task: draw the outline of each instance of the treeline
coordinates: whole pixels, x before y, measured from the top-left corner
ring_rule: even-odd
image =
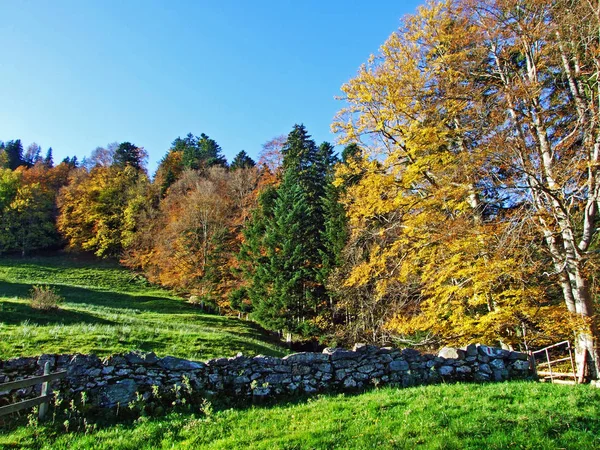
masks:
[[[76,169],[69,160],[55,168],[29,151],[19,168],[13,142],[4,146],[4,168],[0,200],[3,210],[3,237],[3,249],[39,248],[57,237],[47,218],[56,219],[56,229],[72,248],[92,251],[101,256],[118,256],[127,265],[141,270],[151,279],[194,295],[198,300],[235,313],[249,314],[268,328],[306,337],[317,336],[329,342],[364,341],[383,343],[393,340],[413,345],[459,344],[477,341],[527,348],[569,337],[575,340],[580,367],[597,373],[598,224],[600,211],[600,7],[597,0],[451,0],[431,3],[402,20],[402,26],[342,89],[346,104],[332,125],[344,147],[339,159],[330,144],[315,145],[301,125],[271,144],[257,165],[243,152],[228,166],[216,142],[205,135],[176,139],[151,182],[143,168],[143,151],[127,143],[97,152]],[[25,222],[39,225],[40,231],[24,237]]]

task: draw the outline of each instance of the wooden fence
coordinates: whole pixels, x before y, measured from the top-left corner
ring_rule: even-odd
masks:
[[[48,404],[52,397],[49,391],[49,382],[66,377],[66,371],[59,371],[54,373],[50,373],[50,363],[46,362],[44,368],[44,374],[41,376],[0,384],[0,392],[9,392],[14,390],[36,385],[42,384],[40,397],[25,400],[12,404],[0,407],[0,417],[9,414],[25,409],[40,405],[39,412],[39,418],[43,419],[47,412],[48,408]]]
[[[563,341],[536,351],[531,352],[532,360],[538,374],[543,380],[547,380],[554,383],[578,384],[578,380],[576,372],[576,367],[573,355],[573,350],[570,341]],[[564,363],[562,369],[555,369],[560,363]],[[565,364],[571,370],[565,371]],[[537,362],[540,360],[544,362]],[[567,379],[572,378],[572,380]]]

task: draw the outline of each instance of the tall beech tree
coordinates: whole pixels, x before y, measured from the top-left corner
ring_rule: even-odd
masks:
[[[381,327],[401,336],[410,333],[436,335],[446,341],[463,342],[479,338],[496,339],[515,344],[529,336],[574,333],[580,370],[584,370],[586,358],[592,377],[597,376],[598,356],[593,344],[597,337],[592,286],[597,257],[593,250],[598,216],[598,155],[600,148],[598,109],[598,1],[457,0],[452,2],[432,3],[404,21],[402,26],[343,89],[348,106],[342,110],[333,126],[345,142],[360,142],[368,151],[365,157],[339,172],[340,180],[360,174],[361,182],[349,189],[345,199],[352,229],[351,248],[360,252],[342,287],[361,289],[371,284],[377,300],[403,293],[393,319],[386,310]],[[563,305],[554,303],[552,281],[562,291]]]

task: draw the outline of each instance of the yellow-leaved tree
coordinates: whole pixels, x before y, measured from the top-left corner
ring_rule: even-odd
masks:
[[[487,27],[480,26],[473,7],[495,2],[444,2],[421,7],[416,15],[404,18],[400,28],[342,89],[346,105],[336,117],[333,128],[342,143],[359,143],[363,154],[338,169],[338,184],[358,179],[344,188],[351,238],[346,250],[346,266],[333,277],[332,283],[341,293],[338,307],[346,312],[346,325],[354,335],[382,341],[392,338],[411,344],[466,343],[476,341],[525,346],[552,340],[558,332],[568,336],[578,322],[552,294],[553,286],[541,273],[548,260],[534,226],[528,198],[517,190],[521,178],[512,165],[505,162],[503,145],[494,139],[502,134],[507,112],[494,102],[487,78],[491,76],[489,48],[485,47]]]

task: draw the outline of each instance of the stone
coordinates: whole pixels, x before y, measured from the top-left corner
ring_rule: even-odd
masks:
[[[357,386],[356,380],[352,377],[349,377],[344,380],[343,384],[345,388],[356,388]]]
[[[355,352],[350,351],[342,349],[335,349],[330,355],[332,361],[336,361],[344,359],[357,359],[359,355]]]
[[[528,371],[529,369],[529,361],[518,360],[514,362],[513,361],[512,366],[513,368],[520,371]]]
[[[162,367],[168,370],[183,370],[181,371],[203,369],[207,365],[200,362],[195,362],[183,359],[170,356],[168,356],[161,359],[158,364]]]
[[[511,351],[509,357],[510,360],[520,360],[527,361],[529,360],[529,356],[525,353],[513,351]]]
[[[491,360],[490,359],[487,355],[479,354],[477,358],[479,362],[486,363],[487,363]]]
[[[152,365],[158,362],[158,358],[155,353],[151,352],[148,353],[130,352],[126,354],[125,353],[124,357],[127,361],[127,362],[131,364]]]
[[[468,344],[464,349],[465,352],[468,357],[473,357],[477,356],[478,352],[477,347],[475,344]]]
[[[117,383],[105,386],[102,390],[100,398],[100,405],[109,408],[113,408],[119,405],[124,408],[130,402],[135,399],[138,386],[132,379],[126,379],[117,382]]]
[[[254,397],[266,397],[270,395],[271,391],[270,387],[266,386],[260,386],[262,387],[257,387],[253,389],[252,393]]]
[[[322,364],[318,364],[315,366],[319,371],[328,373],[332,373],[334,369],[333,365],[329,363],[324,363]]]
[[[237,376],[239,377],[235,377],[233,381],[234,385],[250,384],[250,380],[248,377],[244,376]]]
[[[281,384],[292,381],[290,376],[283,374],[270,374],[265,377],[265,382],[269,383],[270,384]]]
[[[106,375],[111,374],[114,372],[115,368],[114,366],[106,366],[102,368],[102,374]]]
[[[462,350],[451,347],[444,347],[439,351],[438,356],[441,357],[448,359],[464,359],[466,353]]]
[[[492,369],[501,370],[505,368],[505,365],[503,360],[501,359],[493,359],[489,364]]]
[[[302,352],[304,353],[299,353],[288,355],[282,358],[282,360],[291,363],[297,363],[308,364],[312,363],[316,361],[323,362],[329,362],[329,355],[316,353]]]
[[[446,376],[451,375],[454,371],[454,367],[452,366],[441,366],[440,368],[439,366],[438,373],[442,376]]]
[[[404,360],[395,360],[389,363],[389,370],[393,372],[397,372],[410,370],[409,369],[409,364]]]
[[[375,369],[374,365],[368,364],[367,365],[363,365],[357,368],[357,371],[364,374],[369,374],[375,371]]]
[[[94,378],[98,377],[102,372],[102,369],[100,368],[94,368],[90,370],[87,373],[88,376]]]
[[[504,358],[509,357],[510,351],[502,349],[490,347],[485,345],[478,345],[478,351],[480,355],[487,356],[491,358]]]
[[[367,344],[363,343],[356,343],[353,347],[352,351],[362,353],[366,352],[368,350],[367,347],[368,347]]]
[[[478,371],[485,374],[490,375],[492,374],[492,370],[488,364],[480,364],[478,368]]]
[[[357,361],[350,359],[342,359],[340,360],[334,360],[333,363],[333,367],[336,369],[344,369],[349,368],[356,367],[357,363]]]
[[[294,365],[296,366],[292,366],[292,374],[295,375],[307,375],[312,372],[311,371],[311,366],[305,365]]]
[[[421,355],[419,351],[413,349],[408,348],[404,349],[403,349],[401,353],[404,358],[412,360],[419,359]]]
[[[460,366],[455,369],[456,371],[456,373],[463,374],[468,374],[472,372],[472,369],[468,366]]]

